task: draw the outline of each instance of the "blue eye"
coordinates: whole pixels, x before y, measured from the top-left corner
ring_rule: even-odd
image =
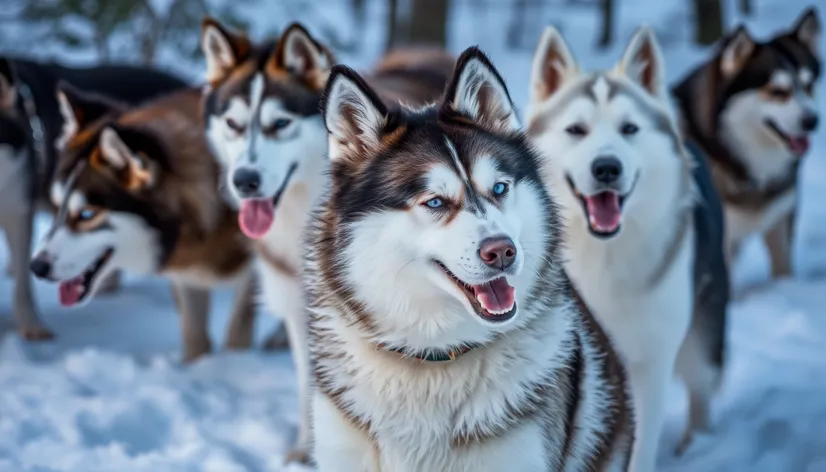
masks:
[[[503,195],[507,190],[507,184],[502,182],[498,182],[493,186],[492,190],[494,195],[499,196]]]
[[[96,214],[95,210],[89,209],[88,208],[80,211],[78,217],[80,221],[87,221],[93,219]]]
[[[442,207],[444,203],[442,199],[437,197],[436,197],[429,200],[425,203],[428,207],[433,208],[438,208]]]

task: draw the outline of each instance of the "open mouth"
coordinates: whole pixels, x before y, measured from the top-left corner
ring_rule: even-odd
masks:
[[[110,260],[115,250],[110,247],[103,252],[98,258],[79,275],[71,279],[59,282],[59,301],[62,306],[67,307],[73,306],[81,302],[90,294],[90,290],[97,277],[101,272],[106,263]]]
[[[584,195],[577,189],[570,176],[566,176],[567,182],[575,196],[579,199],[588,221],[588,226],[589,230],[595,237],[602,238],[609,238],[617,234],[621,227],[622,208],[630,191],[625,195],[621,195],[617,190],[611,189],[604,190],[591,195]]]
[[[242,200],[238,218],[240,227],[243,233],[248,237],[254,239],[259,239],[265,235],[269,230],[273,223],[275,210],[297,167],[297,163],[293,163],[288,170],[287,175],[280,187],[272,198],[251,198]]]
[[[790,151],[796,156],[803,156],[809,148],[809,138],[805,135],[794,137],[786,133],[771,119],[766,119],[765,122],[766,126],[776,134],[785,144]]]
[[[500,277],[479,285],[472,285],[464,282],[453,273],[441,262],[433,260],[436,266],[441,269],[462,293],[464,293],[477,315],[488,322],[499,323],[507,321],[513,318],[517,311],[515,299],[515,289],[508,284],[504,276]]]

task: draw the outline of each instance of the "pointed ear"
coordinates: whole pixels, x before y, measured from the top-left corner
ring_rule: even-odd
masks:
[[[457,60],[452,79],[448,85],[445,93],[443,107],[463,115],[483,127],[498,132],[514,131],[520,127],[515,109],[509,95],[506,85],[498,72],[484,53],[476,47],[472,47],[465,50]]]
[[[745,26],[741,25],[724,41],[720,58],[720,67],[722,74],[726,77],[732,77],[740,71],[753,52],[756,45],[747,30]]]
[[[821,34],[821,24],[818,16],[817,11],[814,7],[809,7],[798,19],[792,29],[793,36],[810,50],[813,54],[817,54],[818,50],[818,45]]]
[[[563,38],[556,28],[549,26],[544,30],[533,59],[531,78],[531,102],[541,102],[546,100],[560,89],[564,82],[578,71],[578,67],[573,56]]]
[[[0,58],[0,109],[10,109],[14,107],[17,99],[16,80],[15,72],[11,63],[7,58]]]
[[[651,28],[645,26],[638,29],[631,39],[618,65],[618,71],[637,83],[650,94],[659,97],[667,97],[665,66],[664,60],[656,37]]]
[[[378,149],[381,145],[388,119],[388,111],[377,95],[353,69],[343,65],[337,65],[332,68],[322,104],[322,113],[326,127],[329,133],[329,156],[332,161],[342,159],[352,159]]]
[[[250,40],[246,35],[229,31],[216,20],[206,16],[202,22],[201,47],[206,59],[207,69],[206,82],[213,83],[222,79],[249,54],[252,47]]]
[[[100,146],[100,152],[92,158],[91,165],[97,169],[109,168],[116,175],[127,190],[136,191],[151,186],[154,180],[153,173],[145,161],[135,154],[122,139],[116,130],[110,127],[105,127],[101,133],[99,142]]]
[[[64,121],[62,130],[55,142],[56,149],[62,149],[69,140],[84,126],[115,110],[116,106],[102,97],[83,92],[61,80],[58,84],[56,94],[61,115]]]
[[[301,77],[310,77],[316,75],[323,75],[325,80],[327,71],[333,66],[333,60],[329,51],[318,43],[300,23],[291,23],[281,37],[269,65],[275,70],[284,69]],[[323,80],[316,84],[320,89],[325,81]]]

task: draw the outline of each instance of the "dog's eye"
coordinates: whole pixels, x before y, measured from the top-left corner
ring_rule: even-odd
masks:
[[[288,127],[292,122],[292,120],[285,118],[280,118],[273,122],[273,123],[262,130],[264,134],[272,134],[276,132],[284,129]]]
[[[444,206],[444,202],[441,198],[437,197],[435,197],[425,202],[425,205],[430,208],[440,208]]]
[[[788,98],[791,94],[789,90],[781,88],[774,87],[769,90],[769,95],[773,98],[780,99],[782,100]]]
[[[244,131],[244,126],[238,123],[238,122],[231,118],[227,118],[226,121],[227,126],[234,131],[240,134]]]
[[[626,122],[621,125],[620,131],[623,135],[628,136],[636,134],[639,130],[639,128],[636,124],[628,122]]]
[[[579,124],[574,124],[569,126],[564,130],[570,135],[578,137],[583,137],[587,135],[588,131],[583,125]]]
[[[494,195],[498,196],[502,196],[506,193],[508,189],[508,185],[506,183],[502,182],[498,182],[492,187],[492,191]]]
[[[95,210],[88,208],[84,208],[79,212],[78,216],[78,220],[81,221],[88,221],[92,219],[96,216],[97,212]]]

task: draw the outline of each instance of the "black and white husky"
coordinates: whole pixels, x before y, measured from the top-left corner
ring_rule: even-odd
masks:
[[[679,449],[687,447],[693,430],[708,425],[708,399],[716,386],[721,368],[726,308],[728,300],[728,278],[722,250],[722,209],[703,158],[691,155],[684,147],[665,84],[664,62],[655,38],[648,28],[638,30],[615,69],[601,72],[582,72],[558,31],[549,27],[540,41],[533,63],[528,133],[545,157],[545,179],[560,203],[566,224],[565,271],[624,359],[629,375],[637,420],[636,440],[631,469],[636,472],[653,472],[667,393],[676,363],[690,390],[690,421]]]
[[[689,138],[709,156],[715,183],[725,206],[727,256],[734,262],[743,242],[750,236],[758,235],[762,237],[768,249],[773,277],[783,277],[792,275],[792,245],[798,196],[797,187],[799,166],[809,147],[809,138],[818,126],[819,117],[814,96],[822,65],[819,55],[822,27],[815,8],[811,7],[788,29],[763,42],[753,39],[744,27],[738,28],[724,39],[711,59],[697,67],[674,90]]]
[[[341,64],[333,68],[326,88],[323,115],[329,135],[332,183],[328,194],[317,210],[311,230],[304,280],[310,311],[310,344],[315,385],[312,407],[315,442],[314,457],[322,472],[410,471],[497,472],[626,470],[632,443],[633,422],[623,369],[598,325],[582,306],[562,270],[560,244],[562,235],[554,203],[543,188],[536,155],[521,132],[504,82],[484,54],[472,47],[462,54],[440,102],[423,108],[387,107],[359,75]]]
[[[58,64],[0,57],[0,203],[0,226],[5,233],[11,256],[10,271],[15,279],[14,308],[18,331],[23,338],[30,340],[50,339],[53,334],[40,319],[31,292],[31,279],[28,267],[30,258],[34,217],[38,209],[50,209],[48,198],[52,175],[56,166],[57,155],[55,144],[63,130],[64,124],[56,94],[58,82],[63,82],[109,96],[125,103],[137,103],[185,86],[185,81],[159,71],[139,67],[110,65],[81,68],[66,67]]]

